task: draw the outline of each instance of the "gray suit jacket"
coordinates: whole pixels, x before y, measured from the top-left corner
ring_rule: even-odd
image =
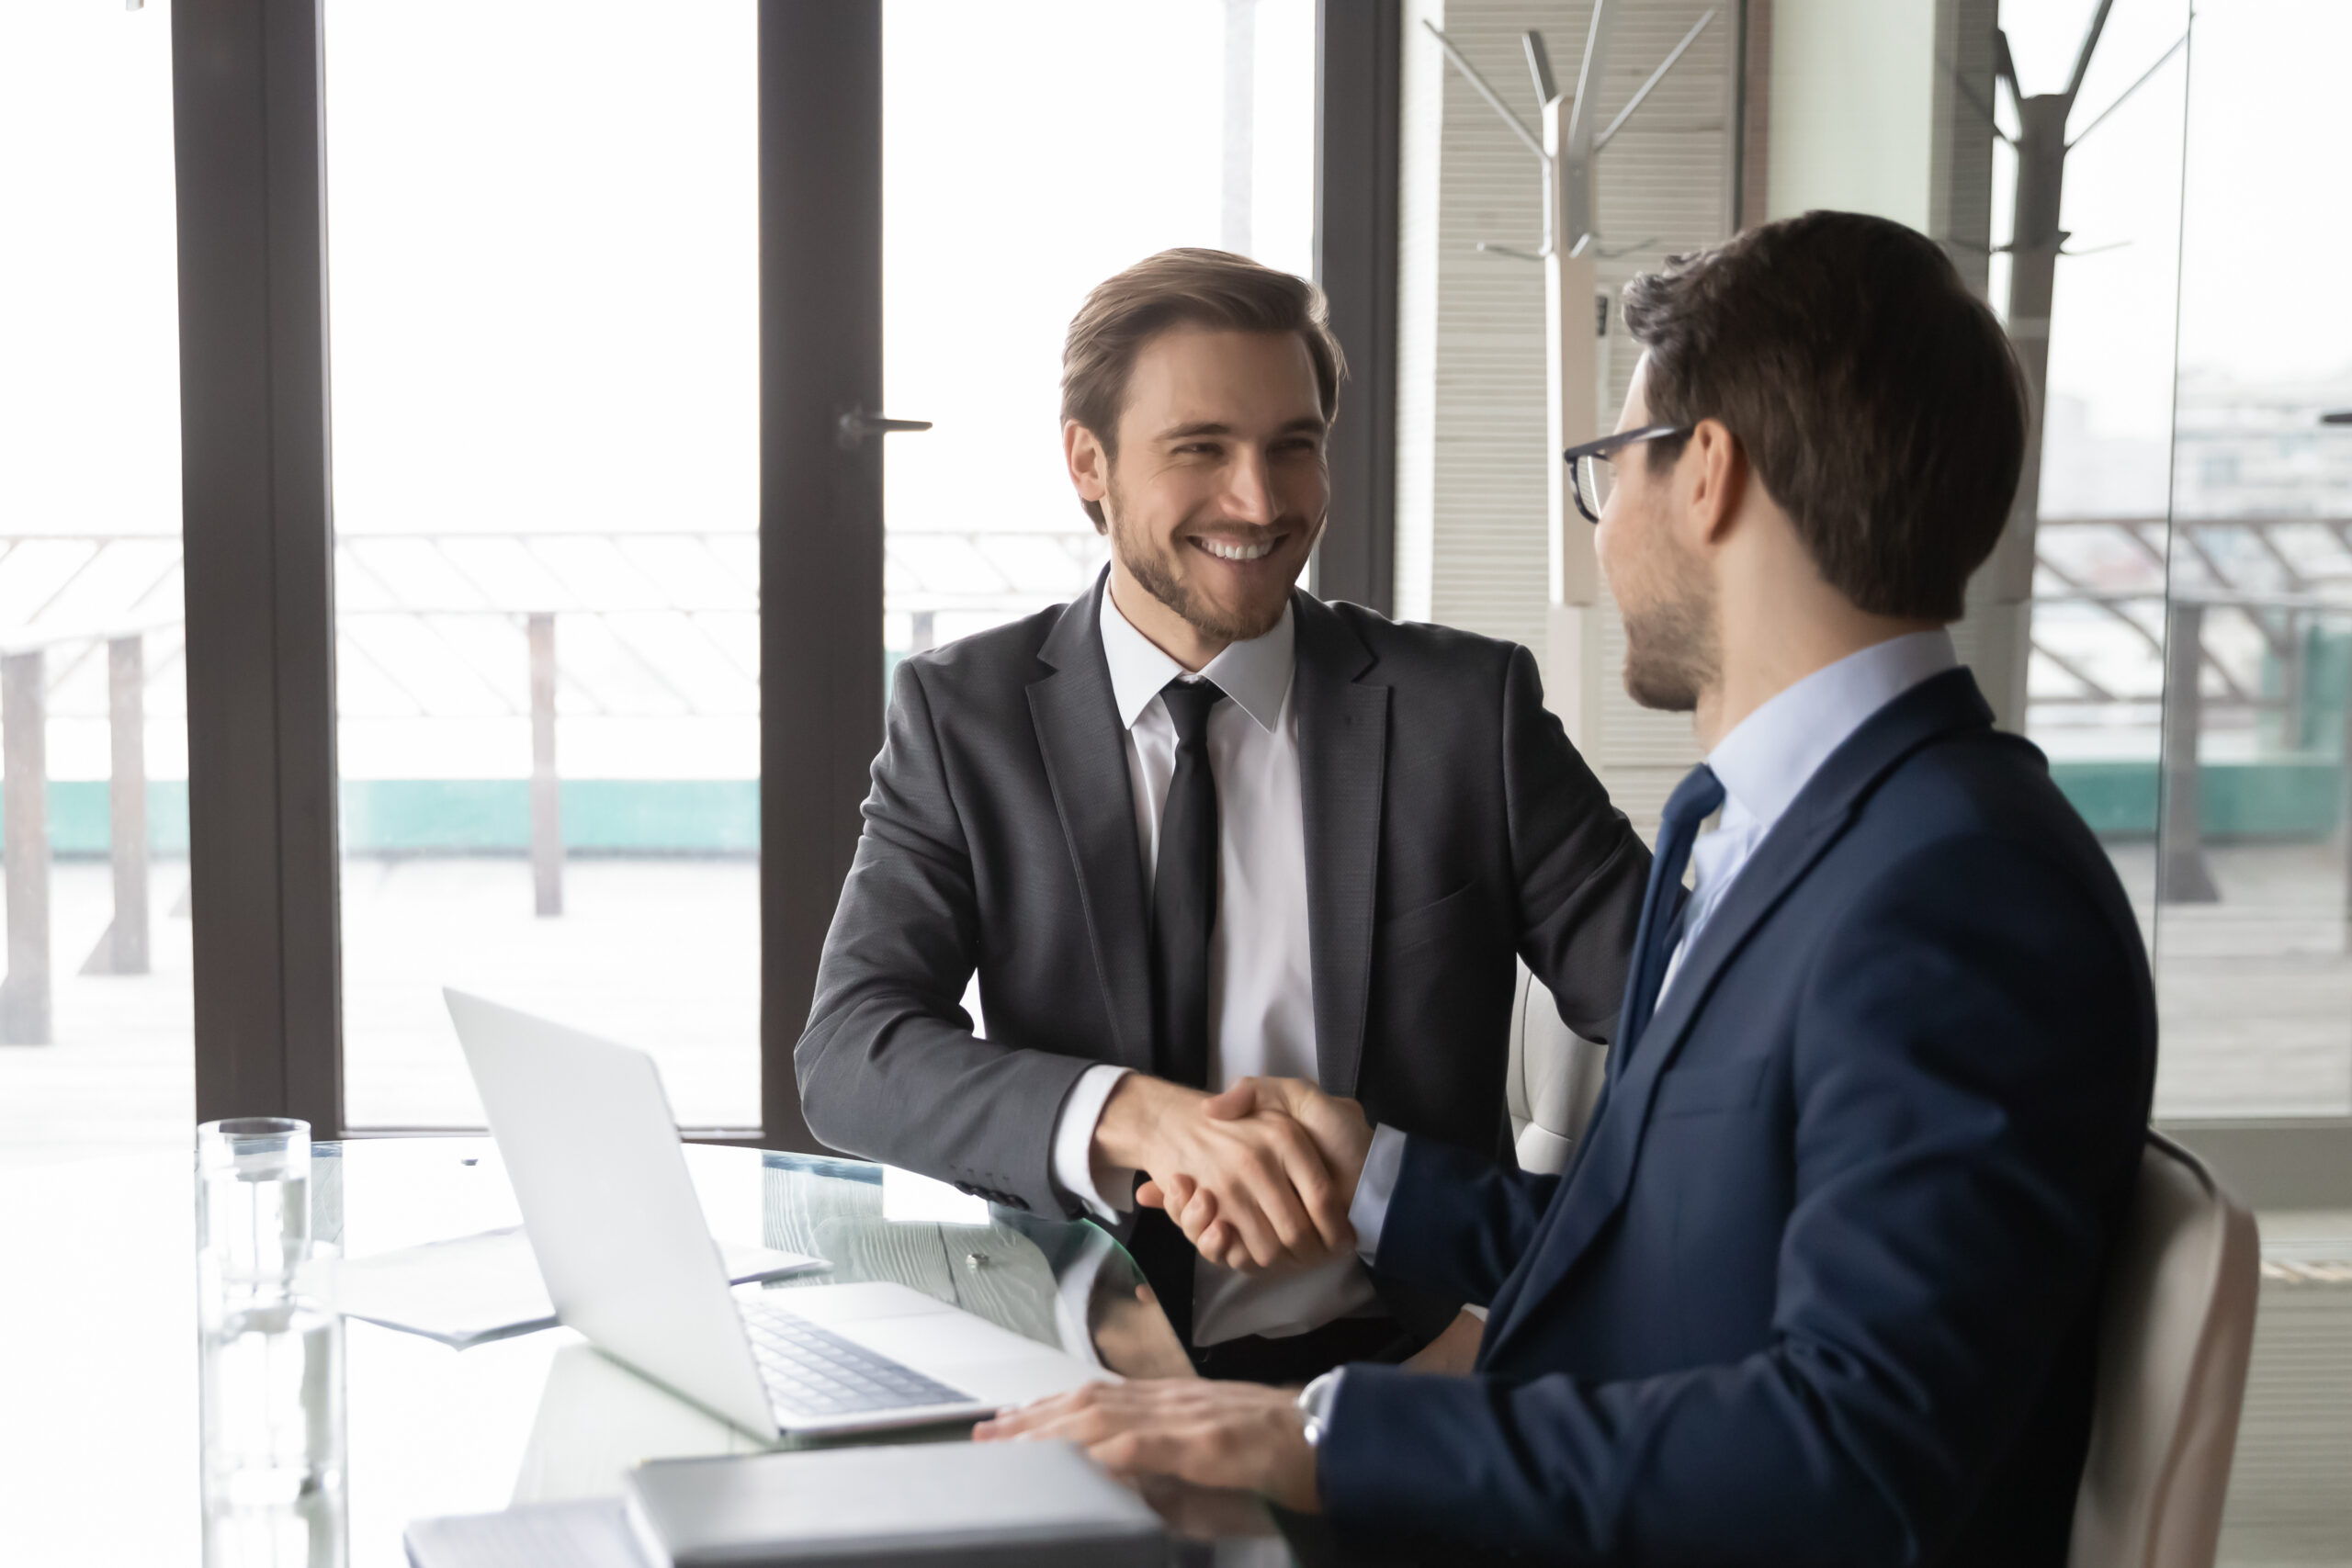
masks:
[[[1091,1064],[1153,1069],[1148,911],[1124,739],[1098,628],[1099,585],[1078,601],[908,659],[899,665],[860,842],[824,948],[811,1015],[795,1058],[807,1123],[827,1145],[944,1179],[1001,1203],[1062,1215],[1081,1211],[1050,1177],[1051,1135],[1063,1099]],[[1317,1044],[1323,1088],[1361,1099],[1374,1120],[1494,1156],[1510,1148],[1503,1090],[1516,953],[1523,956],[1580,1033],[1606,1040],[1619,1005],[1650,856],[1546,709],[1532,657],[1521,647],[1435,626],[1404,624],[1295,592],[1295,666]],[[976,968],[990,1037],[977,1039],[960,1000]]]

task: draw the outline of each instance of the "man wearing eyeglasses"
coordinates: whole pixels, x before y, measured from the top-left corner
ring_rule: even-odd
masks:
[[[1373,1122],[1359,1106],[1292,1080],[1237,1084],[1211,1111],[1238,1120],[1279,1111],[1312,1130],[1343,1175],[1360,1248],[1374,1271],[1453,1291],[1492,1309],[1471,1376],[1414,1376],[1361,1364],[1288,1390],[1141,1382],[1083,1391],[986,1424],[981,1436],[1073,1438],[1112,1466],[1257,1489],[1299,1510],[1328,1510],[1343,1533],[1445,1562],[1476,1546],[1578,1562],[2064,1564],[2090,1419],[2100,1277],[2130,1200],[2150,1101],[2154,1040],[2153,989],[2134,916],[2106,856],[2026,741],[2001,734],[1946,630],[2001,530],[2018,479],[2025,430],[2023,382],[1998,325],[1931,241],[1880,218],[1816,212],[1757,230],[1628,288],[1625,321],[1645,351],[1616,434],[1566,454],[1626,630],[1625,685],[1645,705],[1690,713],[1706,756],[1667,804],[1602,1101],[1565,1177],[1532,1177]],[[1182,1194],[1179,1214],[1206,1257],[1232,1253],[1211,1195]]]

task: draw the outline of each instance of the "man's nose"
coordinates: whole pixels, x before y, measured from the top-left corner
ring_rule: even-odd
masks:
[[[1238,454],[1227,469],[1225,500],[1225,513],[1233,520],[1261,525],[1271,525],[1279,511],[1272,491],[1271,470],[1263,454],[1247,448]]]

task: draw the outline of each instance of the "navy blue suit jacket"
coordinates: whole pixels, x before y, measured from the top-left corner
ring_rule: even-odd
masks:
[[[1492,1307],[1476,1376],[1442,1379],[1357,1365],[1344,1378],[1317,1460],[1322,1500],[1343,1533],[1520,1548],[1568,1562],[2063,1564],[2088,1427],[2098,1287],[2135,1178],[2154,1063],[2154,995],[2138,925],[2105,855],[2027,742],[1998,732],[1966,670],[1936,677],[1891,702],[1831,755],[1758,846],[1692,944],[1646,1033],[1621,1064],[1566,1176],[1532,1177],[1431,1139],[1409,1140],[1374,1267]]]

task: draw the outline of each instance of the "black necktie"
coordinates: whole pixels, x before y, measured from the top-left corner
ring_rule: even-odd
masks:
[[[1700,824],[1722,805],[1725,792],[1713,772],[1703,763],[1694,768],[1673,792],[1665,807],[1637,934],[1609,1073],[1617,1077],[1655,1013],[1675,943],[1684,929],[1681,884]]]
[[[1161,818],[1153,888],[1152,946],[1156,1064],[1162,1077],[1194,1088],[1209,1088],[1208,953],[1216,910],[1219,829],[1217,796],[1206,747],[1209,713],[1224,694],[1212,682],[1171,681],[1159,694],[1178,737],[1174,762]]]
[[[1155,1065],[1161,1077],[1194,1088],[1209,1088],[1208,953],[1216,904],[1219,828],[1216,792],[1205,745],[1208,716],[1224,694],[1210,682],[1170,682],[1159,694],[1177,733],[1175,761],[1161,816],[1153,886],[1151,944]],[[1182,1345],[1192,1348],[1193,1296],[1196,1254],[1178,1226],[1159,1210],[1139,1210],[1128,1246]]]

